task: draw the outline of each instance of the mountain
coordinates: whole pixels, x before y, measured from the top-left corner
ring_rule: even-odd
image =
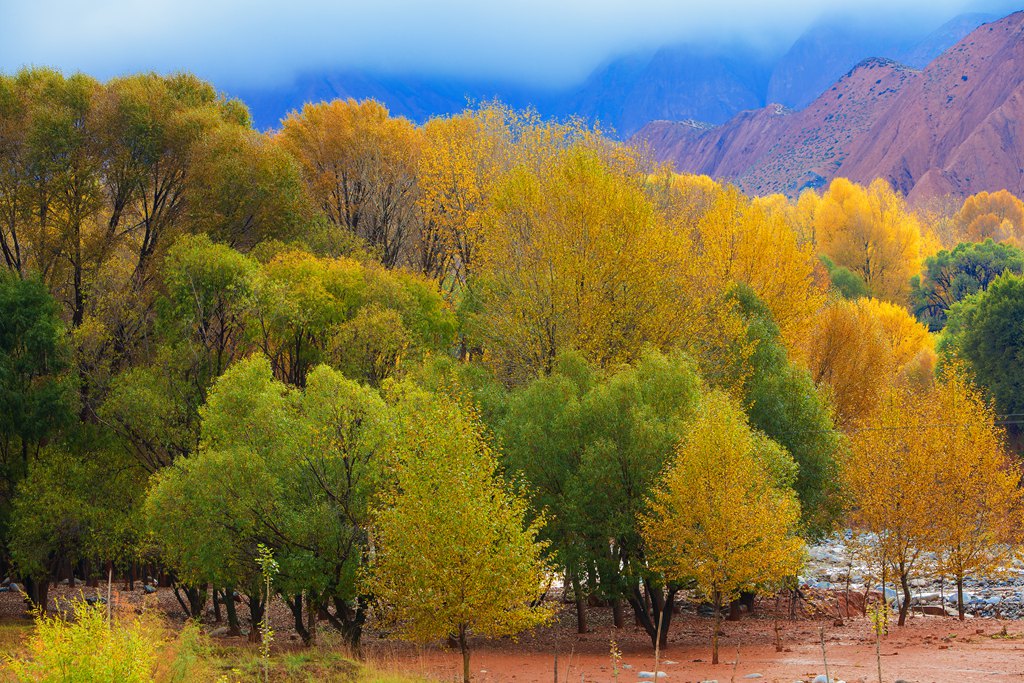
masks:
[[[249,106],[258,129],[275,128],[282,117],[306,103],[337,98],[377,99],[396,114],[420,123],[433,116],[462,111],[470,101],[500,100],[516,108],[534,107],[544,117],[582,116],[611,128],[626,139],[650,121],[692,119],[720,125],[740,112],[776,102],[791,108],[803,108],[830,84],[866,57],[889,57],[919,67],[985,20],[985,15],[962,15],[927,34],[896,32],[883,21],[871,26],[833,20],[813,25],[783,53],[772,54],[743,44],[725,44],[713,48],[684,44],[621,55],[596,68],[582,83],[558,89],[545,89],[509,82],[459,79],[440,75],[384,74],[355,70],[312,72],[275,86],[225,88],[229,95],[242,98]]]
[[[716,124],[725,122],[737,112],[763,105],[771,66],[770,60],[756,51],[740,46],[710,50],[687,45],[661,48],[650,55],[633,55],[615,60],[594,72],[581,87],[555,104],[553,113],[560,116],[577,115],[609,125],[624,136],[631,135],[651,120],[666,118],[680,119],[693,118]]]
[[[963,196],[982,190],[1008,189],[1019,194],[1024,190],[1024,139],[1024,12],[1020,12],[981,26],[918,72],[891,60],[871,59],[863,61],[799,112],[776,105],[741,113],[720,127],[699,127],[690,122],[651,122],[633,138],[649,145],[658,159],[674,161],[678,169],[730,180],[754,195],[781,192],[792,195],[807,187],[819,186],[839,175],[865,183],[882,176],[913,200],[943,194]]]
[[[771,72],[765,103],[778,103],[793,109],[802,109],[811,103],[817,96],[864,59],[871,57],[888,58],[915,68],[923,68],[943,51],[956,43],[986,21],[995,20],[997,16],[976,13],[957,16],[931,32],[925,33],[902,29],[894,25],[882,26],[834,19],[817,23],[803,33],[777,62]]]

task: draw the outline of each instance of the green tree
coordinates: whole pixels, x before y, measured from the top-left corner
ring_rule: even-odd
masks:
[[[552,375],[538,379],[509,396],[507,412],[499,427],[505,466],[515,479],[524,482],[534,511],[545,511],[541,536],[550,543],[550,554],[555,564],[566,572],[567,585],[572,587],[576,605],[578,632],[587,632],[585,581],[591,565],[585,530],[580,528],[578,505],[580,467],[584,448],[581,402],[584,393],[590,389],[594,379],[592,372],[579,355],[567,353],[556,359]],[[621,604],[616,600],[617,625],[621,626]]]
[[[51,446],[44,449],[33,465],[31,475],[18,484],[13,502],[9,545],[15,570],[25,583],[31,600],[35,605],[46,608],[49,583],[69,568],[77,568],[83,560],[94,568],[106,565],[123,567],[137,556],[141,533],[136,514],[145,485],[145,472],[134,463],[125,461],[119,453],[94,441],[67,446]]]
[[[1024,337],[1021,333],[1021,322],[1024,318],[1024,278],[1005,273],[990,284],[988,289],[966,298],[951,308],[941,348],[946,359],[959,358],[967,363],[976,382],[985,389],[994,401],[998,413],[1004,415],[1024,413],[1024,362]]]
[[[297,630],[307,643],[315,639],[315,614],[322,613],[341,631],[350,645],[357,648],[367,608],[366,598],[357,591],[355,577],[367,548],[366,529],[369,501],[378,484],[383,460],[391,445],[389,410],[376,392],[323,365],[313,369],[303,390],[288,387],[275,379],[267,359],[255,355],[230,367],[214,386],[202,411],[202,440],[198,451],[159,473],[147,503],[147,520],[183,581],[193,584],[211,582],[225,589],[238,588],[248,593],[252,624],[259,624],[263,609],[255,560],[260,542],[272,550],[281,568],[274,585],[291,607]]]
[[[795,489],[800,499],[803,531],[813,537],[830,532],[841,512],[841,496],[838,487],[837,457],[845,444],[841,432],[837,429],[831,408],[807,370],[789,359],[778,329],[767,309],[747,287],[737,287],[733,293],[748,322],[748,337],[755,345],[750,360],[751,373],[744,385],[744,402],[751,426],[761,431],[785,448],[797,463]]]
[[[10,531],[11,501],[20,482],[33,475],[33,464],[43,444],[72,422],[74,401],[73,387],[66,373],[70,355],[57,304],[38,278],[21,279],[15,271],[3,270],[0,274],[0,545],[0,567],[9,564],[8,544]]]
[[[997,243],[988,238],[984,243],[960,243],[952,251],[944,250],[926,259],[922,275],[913,277],[911,284],[911,308],[918,319],[933,331],[940,331],[944,326],[951,306],[967,297],[985,289],[1006,270],[1018,275],[1024,272],[1024,253],[1018,248],[1009,244]]]
[[[547,568],[542,558],[544,543],[537,540],[541,519],[526,523],[527,504],[498,479],[497,460],[473,411],[452,400],[412,389],[398,397],[396,408],[403,422],[398,450],[392,468],[393,483],[384,491],[375,511],[373,526],[376,559],[366,577],[367,588],[381,604],[383,621],[394,625],[401,637],[420,642],[453,636],[457,638],[463,655],[463,680],[470,681],[470,635],[511,636],[549,619],[550,609],[537,601],[543,593]]]

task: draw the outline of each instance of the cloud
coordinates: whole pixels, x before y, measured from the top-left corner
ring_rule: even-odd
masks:
[[[25,65],[50,65],[69,71],[82,70],[102,78],[133,71],[186,69],[225,85],[245,86],[280,83],[309,70],[355,68],[394,73],[444,74],[473,78],[502,79],[541,85],[562,85],[579,80],[602,61],[624,52],[676,42],[743,40],[768,47],[790,41],[828,9],[888,23],[932,25],[966,9],[996,9],[965,0],[614,0],[334,0],[296,0],[292,2],[251,0],[3,0],[0,15],[5,36],[0,45],[0,70],[11,71]]]

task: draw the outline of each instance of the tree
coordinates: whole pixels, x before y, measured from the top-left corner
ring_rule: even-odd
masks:
[[[932,495],[946,510],[937,524],[931,544],[939,558],[938,569],[944,575],[952,576],[957,586],[959,619],[964,620],[963,586],[965,579],[997,574],[1010,565],[1018,552],[1015,543],[1024,506],[1024,493],[1020,488],[1021,475],[1018,467],[1004,450],[1002,429],[996,426],[995,416],[978,390],[971,386],[961,369],[955,366],[946,370],[945,376],[928,397],[928,407],[936,423],[946,422],[949,426],[931,433],[939,457],[938,478]]]
[[[961,241],[980,242],[987,240],[1021,246],[1021,240],[1024,235],[1024,203],[1005,189],[991,193],[983,191],[966,198],[953,220],[958,237]]]
[[[7,565],[9,561],[8,547],[12,501],[21,482],[35,475],[34,464],[45,443],[72,424],[74,405],[74,386],[65,374],[71,357],[63,326],[58,316],[58,306],[41,281],[34,277],[23,279],[15,272],[3,269],[0,273],[0,544],[0,564]]]
[[[852,524],[855,534],[873,534],[875,538],[867,543],[876,546],[876,554],[883,564],[883,584],[886,568],[892,570],[903,591],[898,624],[904,626],[910,605],[910,579],[914,573],[922,570],[924,554],[929,550],[938,516],[934,512],[942,499],[934,494],[941,464],[938,441],[928,437],[936,432],[927,409],[927,397],[904,386],[881,390],[882,397],[875,412],[861,423],[851,437],[851,452],[841,466],[842,483],[850,498]]]
[[[596,380],[592,371],[578,354],[566,353],[559,357],[550,376],[539,378],[509,396],[507,411],[498,428],[504,455],[503,463],[514,480],[524,481],[534,515],[543,512],[542,538],[549,543],[550,556],[554,564],[565,571],[567,585],[572,587],[575,600],[578,633],[588,632],[586,608],[586,577],[593,573],[589,530],[580,527],[580,470],[585,444],[581,414],[581,400]],[[616,626],[622,627],[621,601],[615,596]]]
[[[216,383],[202,412],[202,442],[200,450],[159,473],[147,502],[147,519],[184,582],[202,585],[209,581],[229,592],[237,587],[248,593],[252,624],[259,624],[263,608],[255,559],[259,543],[271,548],[281,569],[274,584],[291,607],[297,631],[308,644],[315,638],[315,616],[319,613],[340,630],[350,646],[358,648],[367,606],[365,596],[357,590],[356,576],[367,551],[368,504],[377,486],[392,439],[390,412],[378,394],[325,366],[314,368],[301,392],[274,379],[268,360],[255,356],[234,364]]]
[[[547,570],[542,558],[545,544],[536,540],[542,519],[526,524],[526,503],[497,478],[497,458],[481,432],[481,426],[472,411],[447,398],[412,391],[399,399],[397,409],[402,418],[402,431],[389,485],[376,508],[372,527],[376,552],[372,567],[366,575],[366,586],[381,604],[383,621],[395,626],[400,637],[421,642],[452,636],[457,637],[463,657],[463,681],[470,682],[470,635],[500,636],[513,635],[549,619],[551,608],[539,603]]]
[[[116,450],[94,441],[87,444],[48,446],[38,456],[29,476],[19,481],[12,504],[9,546],[15,570],[24,582],[31,602],[42,610],[46,610],[49,585],[65,571],[77,573],[83,561],[93,567],[105,565],[123,567],[137,557],[142,533],[136,513],[145,487],[145,472],[132,462],[126,462]]]
[[[802,561],[803,543],[796,533],[800,516],[799,503],[790,486],[797,468],[784,449],[749,427],[740,408],[719,392],[706,395],[658,489],[654,492],[649,511],[640,516],[640,527],[654,566],[663,571],[667,579],[679,582],[692,580],[704,596],[714,602],[716,615],[712,639],[712,664],[718,664],[718,636],[722,607],[742,592],[796,574]]]
[[[871,413],[879,398],[879,387],[884,387],[901,378],[917,382],[926,382],[932,371],[935,358],[932,338],[928,331],[902,308],[886,302],[872,299],[859,299],[855,301],[841,300],[833,302],[817,317],[805,354],[814,383],[830,389],[839,424],[847,428]]]
[[[546,159],[536,171],[524,165],[512,170],[500,186],[486,224],[486,237],[481,246],[478,279],[480,301],[479,328],[487,358],[510,383],[520,383],[541,372],[548,373],[561,350],[576,349],[599,368],[633,360],[645,344],[664,349],[679,331],[675,324],[677,301],[666,283],[665,232],[659,228],[653,206],[644,193],[643,176],[602,157],[600,152],[580,144]]]
[[[314,202],[333,225],[363,238],[379,252],[379,258],[387,268],[405,263],[407,246],[412,239],[419,218],[417,212],[416,168],[420,133],[407,119],[391,117],[384,106],[373,100],[357,101],[350,99],[304,105],[302,112],[294,112],[284,119],[278,141],[298,161],[308,191]]]
[[[907,210],[904,199],[883,180],[877,180],[865,189],[843,178],[835,179],[822,196],[814,214],[816,247],[838,266],[846,267],[862,279],[874,297],[900,303],[907,301],[909,279],[920,272],[921,244],[921,228],[915,216]]]
[[[657,486],[678,441],[686,434],[686,427],[704,388],[693,362],[682,353],[667,355],[648,350],[633,364],[605,376],[581,400],[581,433],[585,435],[576,483],[572,490],[580,526],[585,533],[592,584],[609,600],[626,600],[654,646],[666,647],[675,598],[682,585],[665,580],[648,562],[637,520],[646,509],[649,495]]]
[[[982,243],[961,243],[951,251],[944,250],[926,259],[922,275],[912,279],[911,308],[918,319],[933,331],[940,331],[945,325],[950,308],[966,297],[985,290],[1002,273],[1008,271],[1019,275],[1024,272],[1024,252],[1013,245],[998,243],[988,239]]]
[[[756,345],[750,359],[751,373],[743,387],[743,403],[752,427],[761,431],[787,450],[797,464],[796,478],[793,484],[801,505],[801,530],[807,537],[823,536],[832,530],[841,513],[841,498],[837,478],[837,463],[847,443],[836,426],[833,412],[822,389],[817,388],[808,371],[790,359],[771,314],[749,289],[740,286],[733,293],[748,320],[750,338]]]
[[[1020,321],[1024,316],[1024,278],[1005,273],[990,284],[987,290],[966,298],[951,308],[944,343],[944,354],[948,357],[959,358],[966,362],[976,382],[988,392],[999,414],[1010,415],[1024,412],[1024,392],[1019,391],[1024,381],[1024,365],[1019,361],[1024,355],[1024,344],[1020,332]]]

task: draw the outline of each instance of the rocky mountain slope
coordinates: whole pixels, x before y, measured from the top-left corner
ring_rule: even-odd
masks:
[[[945,194],[964,195],[979,191],[1005,188],[1019,194],[1024,190],[1024,11],[981,26],[918,72],[890,60],[870,59],[860,63],[801,111],[793,112],[776,105],[742,113],[717,128],[700,127],[688,122],[651,122],[634,137],[650,145],[658,159],[674,161],[679,169],[731,180],[747,191],[758,194],[782,192],[792,195],[841,175],[866,183],[880,175],[913,199]]]

